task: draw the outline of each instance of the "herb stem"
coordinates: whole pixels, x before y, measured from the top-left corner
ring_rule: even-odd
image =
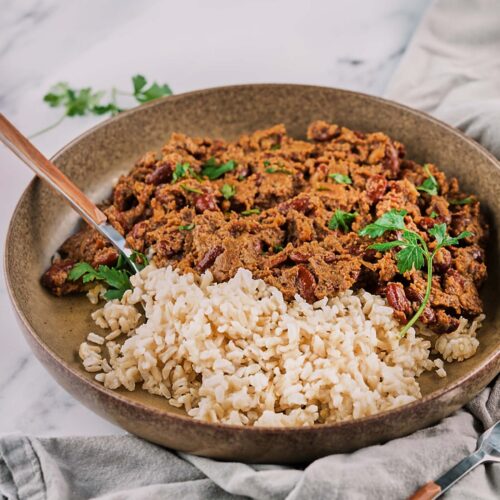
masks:
[[[400,337],[404,337],[409,329],[414,325],[425,309],[430,298],[432,286],[432,264],[436,251],[431,254],[426,250],[425,255],[427,263],[427,285],[425,294],[421,304],[419,308],[415,314],[407,324],[403,328],[400,333]]]
[[[30,139],[32,139],[49,131],[55,128],[65,119],[67,115],[63,114],[57,121],[49,126],[42,129],[27,137]]]

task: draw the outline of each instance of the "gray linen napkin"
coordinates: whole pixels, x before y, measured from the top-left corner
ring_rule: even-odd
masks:
[[[442,473],[475,448],[477,438],[484,429],[500,418],[500,379],[495,382],[466,407],[436,425],[403,438],[348,454],[334,455],[317,460],[303,469],[273,465],[247,465],[239,463],[227,463],[170,451],[131,436],[76,438],[36,438],[19,435],[0,436],[0,494],[9,499],[76,500],[92,498],[102,500],[170,498],[213,498],[304,499],[308,498],[391,499],[405,498],[419,486]],[[500,4],[494,0],[436,0],[430,7],[390,85],[387,96],[424,110],[462,129],[500,157],[500,136],[496,128],[500,118]],[[459,499],[497,499],[500,491],[500,464],[478,467],[454,487],[447,498]]]

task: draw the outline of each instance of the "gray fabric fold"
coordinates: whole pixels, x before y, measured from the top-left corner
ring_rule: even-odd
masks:
[[[407,497],[419,486],[441,474],[474,449],[480,433],[500,418],[500,383],[499,379],[464,408],[436,425],[406,437],[348,454],[333,455],[315,461],[303,469],[273,465],[247,465],[239,463],[227,463],[170,451],[131,436],[75,438],[37,438],[18,435],[0,436],[0,494],[9,499],[62,500],[97,499],[101,500],[169,498],[206,499],[245,498],[298,500],[312,498],[347,499],[398,499]],[[500,2],[492,0],[436,0],[429,8],[387,91],[387,96],[428,112],[462,129],[500,157],[500,135],[497,129],[500,118]],[[447,499],[497,499],[500,491],[500,464],[478,467],[452,489]]]

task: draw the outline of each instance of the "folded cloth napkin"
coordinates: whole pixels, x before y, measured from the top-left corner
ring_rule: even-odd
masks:
[[[37,438],[15,435],[0,436],[0,494],[8,499],[55,500],[97,498],[101,500],[171,498],[231,498],[300,499],[304,498],[395,499],[405,498],[419,486],[441,474],[474,449],[480,433],[500,418],[500,380],[496,381],[466,407],[434,426],[382,445],[372,446],[350,454],[338,454],[319,459],[304,468],[222,462],[170,451],[131,436],[78,438]],[[500,117],[500,4],[494,0],[436,0],[431,5],[388,89],[387,96],[424,110],[464,130],[500,158],[500,136],[497,130]],[[500,490],[500,464],[479,466],[452,489],[448,498],[467,499],[496,499]]]

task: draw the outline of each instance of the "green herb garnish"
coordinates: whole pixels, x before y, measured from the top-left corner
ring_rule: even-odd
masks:
[[[202,193],[204,192],[199,189],[188,186],[184,184],[181,184],[180,187],[184,190],[188,192],[189,192],[200,194],[204,194]]]
[[[423,168],[428,176],[421,185],[416,188],[419,190],[427,193],[430,195],[434,196],[438,195],[439,186],[435,178],[430,171],[429,167],[426,163]]]
[[[179,228],[180,231],[191,231],[195,226],[194,222],[189,224],[185,225],[180,225]]]
[[[267,167],[268,166],[270,165],[270,162],[266,160],[263,162],[263,165]]]
[[[71,88],[67,82],[60,82],[53,86],[43,98],[43,101],[53,108],[63,108],[63,115],[54,123],[30,136],[34,137],[46,132],[54,128],[62,122],[65,118],[69,117],[93,115],[115,115],[125,110],[117,104],[117,95],[126,95],[132,97],[141,104],[173,93],[167,84],[159,85],[155,82],[147,89],[147,79],[141,75],[135,75],[132,79],[133,93],[121,91],[113,87],[109,92],[105,91],[95,91],[90,87],[78,88]],[[108,92],[110,96],[108,102],[103,101]]]
[[[283,251],[284,247],[280,245],[277,245],[273,247],[274,253],[278,253],[282,251]]]
[[[139,268],[141,270],[148,265],[149,265],[149,260],[146,256],[146,255],[142,253],[135,250],[133,250],[130,258],[131,258]],[[116,267],[123,267],[123,265],[120,260],[122,258],[122,254],[120,254],[119,259],[119,260]]]
[[[130,277],[131,273],[126,269],[120,269],[117,267],[110,267],[106,265],[101,265],[96,269],[86,262],[79,262],[73,266],[68,275],[69,281],[75,281],[81,278],[84,284],[95,281],[104,281],[110,287],[106,292],[104,296],[106,300],[121,299],[126,290],[131,289]]]
[[[216,160],[212,156],[203,166],[202,171],[202,175],[208,177],[210,180],[214,180],[220,177],[224,174],[235,169],[236,163],[233,159],[223,164],[217,164]]]
[[[175,183],[176,182],[180,179],[187,176],[188,173],[192,172],[192,170],[189,163],[187,162],[183,162],[185,163],[178,163],[175,168],[173,174],[171,183]]]
[[[268,173],[272,174],[281,173],[289,175],[293,175],[293,173],[289,170],[282,167],[270,167],[265,169],[265,172]]]
[[[142,75],[136,75],[132,77],[133,89],[133,96],[138,102],[143,103],[162,97],[167,96],[172,94],[172,90],[170,88],[167,84],[160,85],[155,82],[148,88],[146,88],[147,84],[146,78]]]
[[[278,143],[274,144],[269,148],[272,150],[277,150],[281,148],[281,145]]]
[[[255,209],[251,209],[243,211],[240,214],[244,216],[247,216],[256,214],[260,214],[261,212],[259,208],[253,208]]]
[[[236,190],[235,186],[228,184],[224,184],[220,189],[220,191],[223,196],[226,200],[228,200],[234,196],[236,192]]]
[[[430,215],[431,218],[434,219],[438,216],[438,213],[434,211],[432,211]]]
[[[328,177],[332,178],[336,183],[341,184],[352,184],[352,179],[348,176],[338,173],[333,173],[328,175]]]
[[[459,199],[455,199],[449,200],[449,204],[452,205],[464,205],[471,204],[474,200],[474,198],[470,197],[465,197],[467,198]]]
[[[432,265],[433,259],[438,251],[445,246],[457,245],[460,240],[471,235],[471,232],[463,232],[456,237],[450,237],[447,233],[446,224],[435,224],[428,232],[436,241],[436,248],[431,252],[420,234],[405,227],[404,216],[408,213],[404,210],[392,210],[383,215],[373,223],[360,230],[359,235],[374,238],[381,236],[387,231],[402,231],[401,239],[380,243],[375,243],[368,247],[381,252],[387,251],[393,248],[399,248],[396,257],[398,271],[403,274],[412,269],[420,270],[427,263],[427,285],[425,294],[421,304],[417,311],[401,331],[399,335],[404,336],[408,330],[416,322],[423,312],[430,298],[432,283]]]
[[[337,209],[332,217],[328,223],[328,228],[334,230],[340,228],[342,231],[347,232],[349,231],[354,220],[358,214],[356,211],[352,213],[343,211],[344,210]]]

